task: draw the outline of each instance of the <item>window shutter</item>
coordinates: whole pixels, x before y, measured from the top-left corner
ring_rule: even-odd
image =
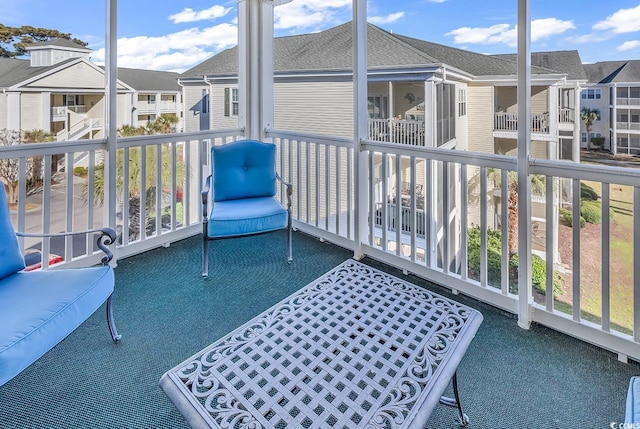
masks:
[[[224,116],[230,116],[230,88],[224,88]]]

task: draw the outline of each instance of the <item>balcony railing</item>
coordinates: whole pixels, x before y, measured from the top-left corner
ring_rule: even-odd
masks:
[[[616,100],[616,104],[619,105],[631,105],[636,106],[640,105],[640,98],[625,98],[617,97]]]
[[[513,113],[496,112],[494,118],[494,127],[495,131],[517,131],[518,115]],[[541,114],[535,114],[531,115],[531,131],[538,133],[549,133],[549,113],[543,113]]]
[[[574,123],[575,121],[575,110],[571,108],[562,108],[560,109],[559,110],[559,123]]]
[[[519,234],[530,234],[531,252],[540,258],[535,265],[546,272],[530,296],[522,298],[509,254],[511,226],[517,225],[507,202],[513,197],[510,186],[498,186],[511,182],[518,163],[514,157],[366,141],[356,153],[352,139],[271,130],[268,135],[278,147],[277,169],[285,180],[294,184],[293,212],[297,229],[370,256],[508,311],[516,312],[521,298],[531,302],[532,320],[635,359],[640,359],[640,312],[635,311],[634,296],[640,296],[640,251],[634,247],[640,242],[640,216],[634,216],[640,209],[640,179],[634,170],[534,159],[529,164],[532,179],[543,180],[543,198],[530,203],[539,227]],[[211,144],[222,144],[243,136],[240,129],[119,139],[115,155],[118,179],[112,183],[100,184],[102,158],[107,155],[105,141],[90,140],[0,148],[0,160],[15,165],[18,203],[12,217],[18,230],[46,232],[66,231],[109,224],[116,225],[120,236],[115,257],[121,258],[200,233],[199,191],[202,177],[208,172],[208,155]],[[45,260],[52,253],[62,254],[66,264],[78,265],[98,260],[91,243],[41,243]],[[580,228],[580,222],[566,223],[581,217],[586,194],[594,194],[593,205],[601,223]],[[86,174],[74,175],[74,154],[88,151]],[[65,156],[64,172],[52,172],[52,158]],[[100,203],[102,192],[113,202],[106,210]],[[43,182],[35,189],[26,187],[34,176]],[[356,174],[356,165],[368,172],[366,176]],[[557,275],[561,278],[560,290],[554,290]],[[38,243],[22,242],[24,249]]]
[[[369,138],[372,140],[386,142],[403,144],[415,146],[425,146],[425,141],[424,137],[425,131],[425,126],[423,121],[418,121],[395,119],[369,119]]]
[[[636,122],[617,122],[615,127],[619,130],[640,130],[640,123]]]

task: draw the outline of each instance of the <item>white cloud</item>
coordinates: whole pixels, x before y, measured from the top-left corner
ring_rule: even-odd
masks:
[[[212,56],[213,54],[237,44],[237,25],[225,23],[201,29],[197,28],[192,28],[158,37],[139,36],[135,37],[127,37],[118,39],[118,65],[123,67],[159,70],[183,71],[199,63]],[[92,53],[92,60],[100,65],[104,63],[105,50],[103,48]]]
[[[517,26],[513,26],[509,24],[496,24],[489,27],[462,27],[451,31],[445,34],[454,37],[455,44],[505,44],[514,48],[517,43]],[[534,42],[542,39],[546,39],[576,28],[572,21],[560,20],[556,18],[545,18],[531,21],[531,41]]]
[[[626,41],[615,49],[618,51],[626,51],[635,49],[640,47],[640,40],[632,40],[630,41]]]
[[[443,3],[447,1],[448,0],[427,0],[428,2],[439,3]]]
[[[404,12],[397,12],[384,16],[372,16],[368,17],[368,21],[372,23],[377,25],[395,23],[404,16]]]
[[[593,25],[593,30],[598,30],[611,31],[617,34],[640,31],[640,4],[634,8],[622,9],[617,11],[603,20]]]
[[[344,12],[350,9],[353,0],[294,0],[291,2],[274,8],[274,25],[275,29],[286,29],[290,30],[297,29],[306,29],[335,23],[336,15],[340,12]]]
[[[215,5],[209,8],[199,11],[195,11],[190,8],[186,8],[182,11],[176,14],[170,15],[169,19],[175,23],[193,22],[207,20],[213,20],[227,15],[233,8],[226,8],[219,5]]]

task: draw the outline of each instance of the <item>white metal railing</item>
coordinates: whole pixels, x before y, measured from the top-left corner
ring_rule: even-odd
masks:
[[[369,119],[369,136],[370,140],[403,144],[417,146],[425,146],[425,126],[423,121],[406,120],[398,119]]]
[[[9,184],[18,201],[12,206],[12,221],[17,231],[41,233],[68,232],[114,225],[119,233],[116,258],[126,257],[200,232],[200,196],[201,180],[207,169],[208,151],[211,144],[221,144],[238,138],[243,132],[238,129],[136,137],[119,139],[116,153],[117,195],[109,196],[119,202],[117,213],[108,213],[100,202],[110,187],[104,185],[103,165],[107,143],[103,140],[89,140],[43,143],[0,147],[0,160],[14,172]],[[65,266],[84,265],[99,262],[93,239],[80,237],[39,241],[35,239],[20,239],[21,249],[41,248],[45,262],[53,253],[63,257]],[[76,158],[83,158],[83,167],[74,171]],[[59,159],[63,159],[61,168],[57,171],[52,170]]]
[[[574,123],[575,121],[575,110],[571,108],[561,108],[558,113],[559,113],[558,117],[560,123]]]
[[[520,298],[510,255],[510,227],[518,223],[507,203],[518,194],[511,188],[518,162],[514,157],[368,141],[362,143],[357,152],[351,139],[281,131],[267,132],[278,148],[277,169],[284,179],[294,184],[293,210],[296,228],[415,274],[508,311],[517,313]],[[633,216],[640,208],[640,175],[629,169],[533,159],[529,166],[532,179],[544,183],[531,202],[532,229],[518,234],[530,234],[531,252],[540,259],[534,274],[541,264],[547,273],[529,298],[532,320],[630,357],[640,358],[640,285],[640,216]],[[12,216],[18,230],[29,232],[60,232],[116,224],[121,239],[115,255],[120,258],[199,233],[201,217],[199,195],[202,177],[208,173],[209,146],[238,139],[241,129],[121,138],[116,152],[117,174],[122,180],[117,187],[118,213],[109,213],[98,203],[101,160],[107,145],[102,140],[24,145],[0,148],[0,161],[12,160],[17,165],[18,205]],[[47,259],[50,254],[60,252],[68,265],[93,259],[93,241],[68,242],[40,244]],[[572,219],[580,219],[586,194],[593,193],[602,223],[581,229],[578,221],[567,227],[567,212],[559,209],[567,206]],[[72,154],[89,151],[87,175],[73,176]],[[36,190],[27,189],[26,183],[33,177],[35,158],[40,158],[42,184]],[[53,158],[63,155],[68,159],[64,174],[51,171]],[[367,213],[356,212],[356,188],[365,193]],[[556,272],[561,276],[561,291],[553,291]],[[356,174],[356,158],[367,174]],[[39,244],[21,241],[24,248]],[[610,220],[610,209],[617,211]]]
[[[617,97],[616,100],[616,104],[619,105],[640,105],[640,98],[625,98]]]
[[[67,110],[66,106],[56,106],[51,108],[51,114],[52,118],[66,118]]]
[[[102,128],[101,124],[101,120],[97,118],[83,118],[70,127],[70,129],[66,129],[62,130],[56,134],[56,140],[60,142],[63,141],[73,140],[77,140],[83,137],[88,133],[92,131],[98,130]]]
[[[497,131],[517,131],[518,115],[514,113],[496,112],[494,116],[494,129]],[[531,131],[539,133],[549,133],[549,113],[543,113],[541,114],[531,114]]]
[[[620,130],[640,130],[640,123],[636,122],[616,122],[616,128]]]
[[[85,105],[70,105],[72,106],[67,106],[67,109],[74,112],[78,114],[83,114],[87,113],[87,109]]]
[[[358,247],[353,228],[357,216],[366,223],[368,233],[361,244],[366,255],[517,314],[519,298],[517,281],[510,256],[510,225],[518,225],[507,202],[517,194],[509,185],[514,179],[518,161],[513,157],[442,149],[405,146],[384,142],[367,141],[360,148],[367,156],[368,183],[362,188],[367,191],[368,214],[355,213],[353,156],[353,143],[346,140],[272,130],[269,134],[279,147],[279,171],[294,184],[294,211],[297,228],[352,249]],[[640,240],[640,223],[633,215],[640,207],[640,177],[632,170],[536,159],[531,161],[532,180],[541,186],[532,202],[531,250],[536,267],[531,271],[538,281],[530,298],[533,320],[618,353],[622,358],[629,356],[639,359],[640,314],[635,312],[634,298],[640,295],[640,251],[631,250]],[[595,188],[602,218],[598,243],[580,238],[582,233],[599,229],[591,223],[583,231],[577,221],[573,227],[566,225],[566,212],[561,212],[560,207],[572,207],[572,217],[579,220],[584,193],[581,184]],[[622,255],[611,251],[613,225],[619,221],[631,225],[625,234],[633,259],[622,271],[634,273],[631,280],[620,282],[613,269]],[[608,213],[620,196],[611,197],[622,188],[627,188],[632,196],[623,218],[611,222]],[[588,269],[590,278],[580,277],[580,272]],[[540,266],[546,272],[540,280]]]

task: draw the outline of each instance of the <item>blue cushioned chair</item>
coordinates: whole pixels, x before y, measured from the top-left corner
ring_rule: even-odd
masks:
[[[240,236],[273,231],[287,228],[288,263],[292,262],[292,215],[291,211],[292,185],[284,182],[275,171],[276,149],[275,145],[253,140],[243,140],[220,146],[214,146],[211,151],[212,174],[207,177],[202,193],[203,221],[202,276],[208,278],[208,240],[218,238]],[[275,197],[277,180],[286,187],[287,207],[283,207]],[[211,191],[211,210],[208,209],[208,202]]]
[[[113,341],[117,342],[120,338],[113,320],[111,305],[111,296],[114,289],[114,273],[108,263],[113,256],[107,247],[115,241],[115,232],[108,228],[68,234],[29,234],[15,233],[12,225],[4,187],[0,181],[0,387],[43,355],[73,331],[106,302],[107,322]],[[88,268],[24,271],[25,262],[20,250],[16,235],[26,237],[49,237],[79,234],[100,233],[97,246],[107,254],[102,259],[102,266]]]
[[[635,427],[634,425],[640,425],[640,377],[636,376],[630,378],[626,401],[625,416],[625,423],[630,425],[627,427]]]

